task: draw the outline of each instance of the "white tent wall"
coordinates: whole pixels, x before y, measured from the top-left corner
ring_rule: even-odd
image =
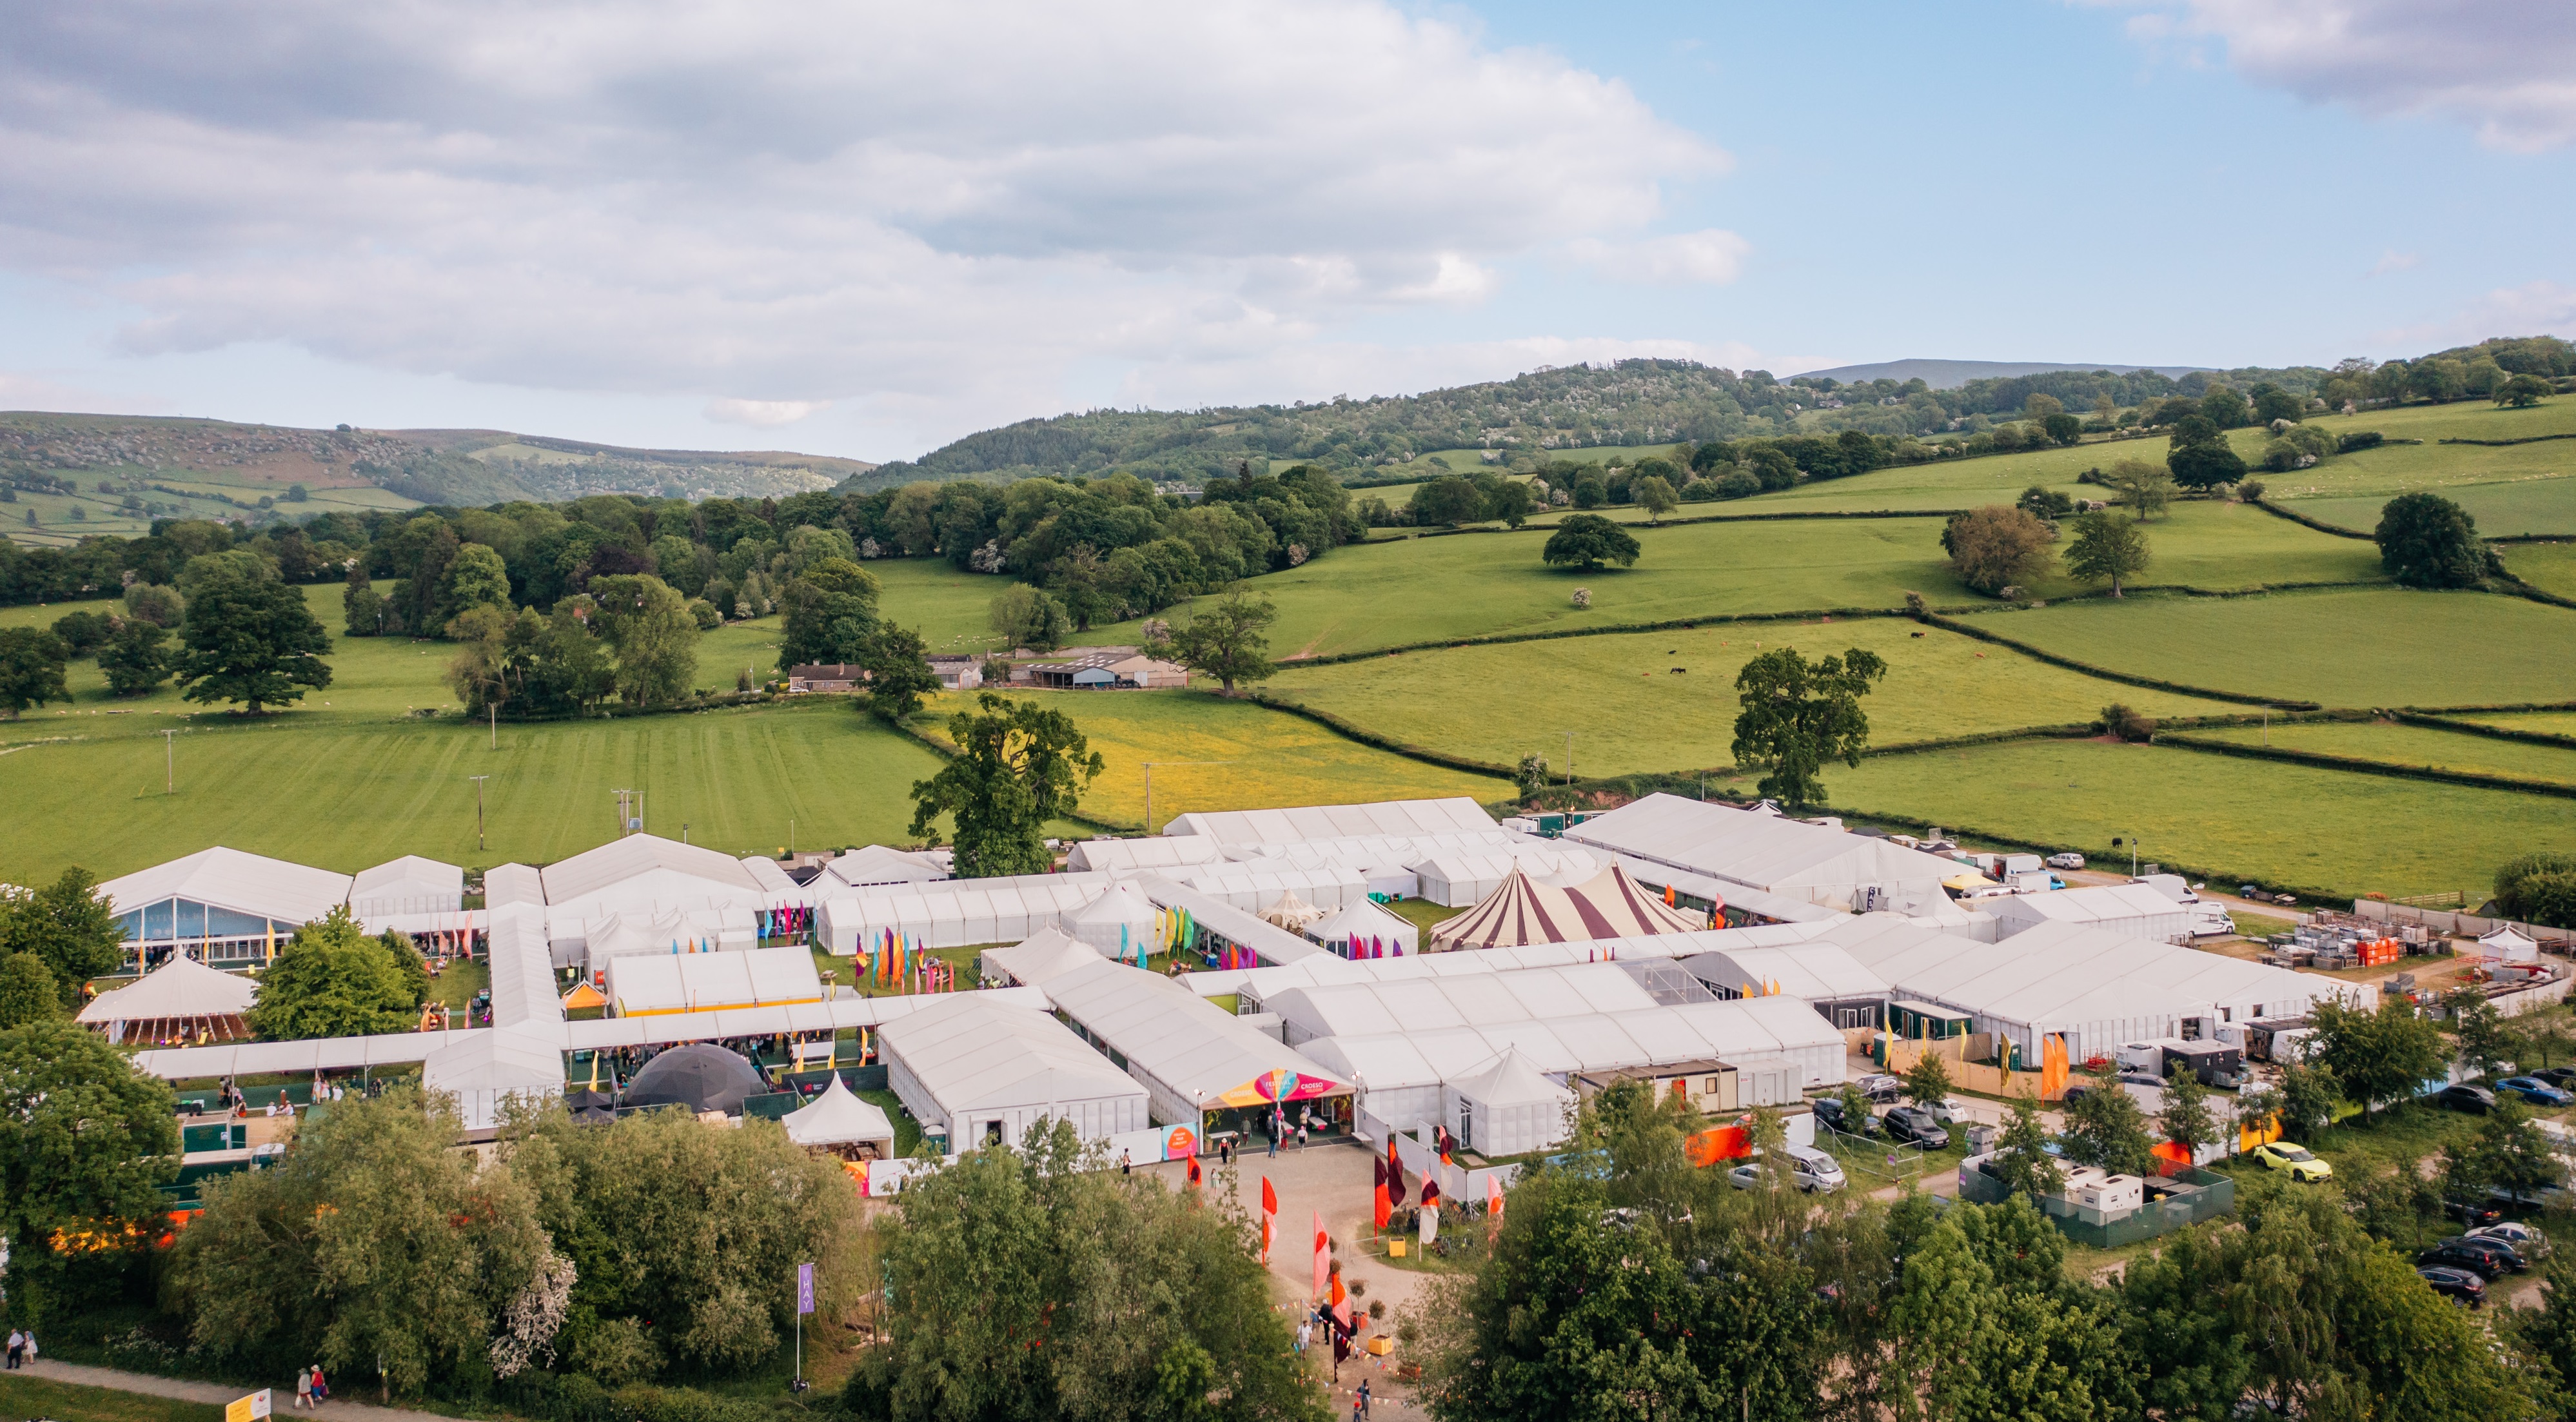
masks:
[[[1488,1158],[1525,1154],[1559,1145],[1569,1138],[1571,1112],[1577,1093],[1533,1071],[1515,1057],[1493,1063],[1485,1070],[1441,1088],[1443,1121],[1451,1136]]]
[[[1158,836],[1128,839],[1094,839],[1074,844],[1067,853],[1067,869],[1076,872],[1131,871],[1150,869],[1167,871],[1181,866],[1217,863],[1226,857],[1224,845],[1203,836]]]
[[[2134,885],[2107,885],[2030,894],[1998,895],[1979,901],[1979,908],[1993,917],[1996,925],[1994,941],[2002,941],[2044,924],[2061,923],[2090,927],[2132,938],[2167,943],[2190,934],[2194,917],[2184,906],[2149,887]]]
[[[1256,914],[1291,893],[1315,906],[1331,911],[1368,898],[1367,878],[1357,870],[1342,866],[1275,867],[1257,860],[1190,866],[1161,871],[1166,878],[1186,885],[1244,912]]]
[[[361,918],[388,918],[421,914],[460,913],[463,907],[464,875],[460,867],[409,854],[354,875],[347,899],[354,913]]]
[[[1258,918],[1257,914],[1166,876],[1148,872],[1134,881],[1160,907],[1186,910],[1198,927],[1253,952],[1261,963],[1275,965],[1328,955],[1320,946]]]
[[[423,1084],[427,1090],[453,1093],[469,1132],[487,1131],[496,1127],[510,1097],[541,1098],[560,1096],[566,1083],[560,1043],[548,1032],[497,1028],[429,1053],[424,1059]]]
[[[1204,835],[1227,844],[1259,844],[1380,835],[1417,835],[1485,831],[1495,827],[1495,821],[1472,799],[1464,796],[1433,800],[1414,800],[1224,812],[1195,812],[1178,816],[1165,827],[1166,835]]]
[[[836,894],[823,900],[816,920],[830,953],[852,957],[891,929],[934,949],[1021,941],[1043,929],[1059,926],[1064,914],[1096,898],[1111,881],[1106,873],[1066,873],[879,886]]]
[[[1158,909],[1132,881],[1108,884],[1094,899],[1062,915],[1062,929],[1104,957],[1128,956],[1151,948]]]
[[[1366,942],[1383,942],[1391,947],[1391,956],[1411,956],[1419,953],[1420,931],[1416,925],[1364,897],[1304,928],[1306,936],[1347,958],[1347,945],[1354,936]]]

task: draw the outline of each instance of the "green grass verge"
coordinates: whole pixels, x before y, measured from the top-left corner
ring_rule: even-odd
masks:
[[[2142,857],[2227,883],[2250,881],[2346,898],[2379,891],[2398,897],[2461,889],[2482,894],[2497,862],[2567,838],[2571,815],[2564,800],[2195,752],[2177,747],[2119,745],[2091,739],[2031,741],[1865,759],[1856,770],[1830,766],[1825,777],[1831,804],[1893,824],[1934,824],[2086,853],[2106,868],[2127,866],[2130,854],[2110,848],[2113,837],[2138,839]]]
[[[2437,486],[2435,491],[2463,507],[2475,520],[2480,534],[2490,537],[2576,534],[2576,451],[2562,450],[2560,458],[2572,471],[2566,474],[2527,476],[2507,482]],[[2305,516],[2366,533],[2376,529],[2384,504],[2394,495],[2298,498],[2287,505]]]
[[[2363,497],[2387,498],[2409,490],[2430,489],[2446,493],[2457,486],[2491,486],[2538,477],[2576,475],[2576,441],[2556,440],[2509,446],[2442,444],[2443,439],[2507,440],[2576,432],[2576,401],[2561,398],[2525,410],[2500,410],[2480,401],[2333,415],[2313,422],[2332,434],[2377,430],[2390,440],[2421,440],[2420,444],[2391,444],[2326,459],[2309,469],[2253,475],[2266,483],[2270,497],[2300,501]],[[2251,461],[2268,437],[2240,430],[2234,436],[2237,449]],[[2369,521],[2358,526],[2366,529],[2376,523],[2375,509]],[[2501,534],[2505,529],[2484,526],[2482,531]]]
[[[1144,763],[1155,762],[1153,813],[1158,825],[1186,812],[1466,795],[1484,802],[1508,793],[1508,781],[1436,767],[1357,743],[1305,719],[1246,700],[1231,700],[1194,690],[1100,692],[1018,692],[1015,696],[1070,714],[1108,765],[1083,797],[1083,814],[1126,825],[1141,825],[1146,817]],[[940,697],[926,726],[943,728],[945,714],[964,698]]]
[[[2404,768],[2423,767],[2446,771],[2511,777],[2576,786],[2576,748],[2559,748],[2382,721],[2358,723],[2314,722],[2276,725],[2268,729],[2218,728],[2191,732],[2195,738],[2362,759]]]
[[[2548,735],[2576,737],[2576,711],[2561,710],[2520,713],[2465,713],[2446,718],[2518,732]]]
[[[221,1405],[181,1401],[116,1390],[73,1385],[35,1378],[23,1373],[0,1372],[0,1415],[33,1418],[46,1417],[81,1422],[222,1422],[225,1410]]]
[[[1866,618],[1824,622],[1739,624],[1694,630],[1563,639],[1415,653],[1284,672],[1269,685],[1271,694],[1335,714],[1400,742],[1507,766],[1531,751],[1546,756],[1557,775],[1566,773],[1566,733],[1574,732],[1573,771],[1579,775],[1620,774],[1728,765],[1738,701],[1733,682],[1742,664],[1763,650],[1789,646],[1810,657],[1862,647],[1888,660],[1891,672],[1865,703],[1876,745],[1942,739],[2031,726],[2090,722],[2106,702],[2122,701],[2156,717],[2226,715],[2242,709],[2225,703],[2110,683],[1908,619]]]
[[[2576,598],[2576,542],[2562,543],[2511,545],[2498,550],[2507,569],[2522,580],[2545,591],[2564,597]]]
[[[2265,696],[2340,706],[2424,706],[2558,702],[2576,698],[2576,627],[2576,613],[2518,598],[2483,594],[2406,591],[2389,589],[2287,593],[2257,598],[2095,600],[1973,619],[1978,629],[2116,671]]]

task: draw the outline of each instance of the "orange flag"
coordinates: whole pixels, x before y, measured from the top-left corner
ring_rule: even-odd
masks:
[[[1503,1220],[1505,1212],[1505,1198],[1498,1176],[1489,1176],[1487,1180],[1487,1200],[1489,1221],[1498,1222]]]
[[[1329,1272],[1329,1238],[1319,1211],[1313,1217],[1314,1260],[1312,1293],[1320,1297],[1325,1293]]]
[[[1278,1211],[1278,1203],[1276,1193],[1270,1178],[1265,1175],[1262,1179],[1261,1199],[1262,1221],[1262,1258],[1265,1265],[1269,1262],[1275,1236],[1275,1218]]]

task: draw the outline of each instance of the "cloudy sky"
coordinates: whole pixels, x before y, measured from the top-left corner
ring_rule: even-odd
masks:
[[[1971,4],[1232,4],[876,4],[837,0],[172,4],[45,0],[16,8],[0,59],[0,407],[180,413],[308,425],[489,426],[627,443],[905,457],[987,424],[1101,405],[1160,407],[1398,392],[1625,354],[1675,355],[1778,372],[1908,356],[2227,365],[2401,354],[2486,335],[2576,329],[2576,9],[2558,0],[1994,0]]]

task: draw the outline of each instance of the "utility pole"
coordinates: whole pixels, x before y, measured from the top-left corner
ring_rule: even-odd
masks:
[[[466,777],[476,784],[478,854],[485,850],[484,782],[491,778],[489,774],[483,774]]]
[[[1566,782],[1570,787],[1574,781],[1574,731],[1565,732],[1567,745],[1566,760]]]
[[[1145,798],[1145,831],[1149,836],[1156,832],[1153,809],[1153,790],[1151,780],[1151,771],[1158,766],[1199,766],[1230,765],[1236,763],[1229,761],[1193,761],[1189,762],[1144,762]]]
[[[161,732],[165,737],[165,797],[175,792],[175,729],[166,729]]]
[[[491,748],[497,752],[497,702],[491,702],[487,708],[490,720]]]

